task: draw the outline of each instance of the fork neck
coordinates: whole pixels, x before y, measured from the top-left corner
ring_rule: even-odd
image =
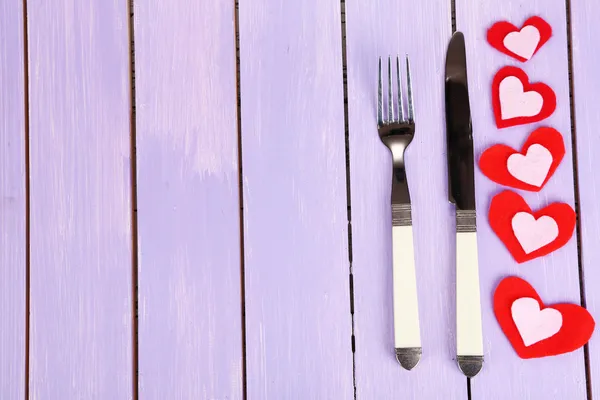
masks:
[[[394,159],[393,174],[392,184],[391,199],[392,205],[410,204],[410,197],[404,164],[403,162],[397,164]]]
[[[412,226],[412,217],[409,191],[404,167],[398,167],[394,166],[393,171],[391,198],[392,226]]]

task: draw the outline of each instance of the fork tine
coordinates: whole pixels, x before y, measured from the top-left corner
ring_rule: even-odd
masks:
[[[414,107],[412,91],[412,84],[410,71],[410,67],[409,58],[407,54],[406,57],[407,78],[408,112],[408,120],[412,122],[414,121]]]
[[[388,122],[394,122],[393,98],[392,81],[392,75],[391,56],[388,56]]]
[[[378,117],[378,125],[383,125],[382,99],[382,72],[381,57],[379,57],[378,76],[378,111],[377,109]]]
[[[397,101],[398,113],[399,117],[398,118],[398,122],[402,122],[404,121],[404,117],[402,88],[402,84],[401,73],[399,63],[399,56],[397,56],[396,59],[397,81]]]

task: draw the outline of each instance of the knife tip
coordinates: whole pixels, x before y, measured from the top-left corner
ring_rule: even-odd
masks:
[[[481,370],[483,365],[483,356],[458,356],[457,359],[459,367],[465,376],[472,378],[478,374]]]
[[[409,371],[413,369],[419,362],[421,358],[422,351],[422,347],[414,347],[410,348],[396,348],[395,351],[397,360],[401,366],[405,369]]]

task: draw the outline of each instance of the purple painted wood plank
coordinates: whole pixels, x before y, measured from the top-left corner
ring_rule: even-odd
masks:
[[[352,223],[352,242],[355,306],[356,366],[357,399],[467,399],[466,379],[458,369],[455,359],[455,287],[454,212],[447,200],[444,107],[444,77],[445,49],[451,34],[450,2],[381,0],[377,2],[347,2],[347,45]],[[378,137],[376,125],[377,77],[377,58],[406,53],[410,56],[415,96],[416,136],[407,151],[407,171],[412,201],[415,254],[423,355],[420,364],[411,372],[403,370],[395,359],[393,337],[391,232],[390,192],[391,188],[391,154]]]
[[[21,1],[13,0],[0,2],[0,188],[2,199],[0,210],[0,295],[0,399],[24,399],[26,343],[25,345],[26,307],[26,201],[25,184],[26,180],[24,95],[25,91],[24,70],[23,8]]]
[[[130,101],[128,18],[127,1],[86,1],[58,0],[53,2],[28,1],[28,38],[29,48],[31,232],[30,394],[35,399],[132,399],[132,290],[130,146]]]
[[[139,271],[139,350],[140,399],[242,399],[242,330],[240,260],[239,177],[238,161],[234,3],[228,0],[200,1],[179,0],[168,2],[154,0],[135,2],[136,91],[138,175]]]
[[[240,3],[241,105],[244,205],[246,318],[248,399],[349,399],[353,397],[347,214],[340,4],[338,0],[300,0],[292,2],[258,0]]]
[[[574,206],[573,168],[570,123],[569,91],[565,4],[563,0],[509,0],[488,2],[485,7],[474,7],[470,0],[456,0],[456,17],[457,29],[466,33],[468,68],[475,147],[477,157],[489,146],[496,143],[504,143],[519,149],[532,130],[541,125],[553,126],[563,134],[567,153],[553,177],[539,194],[520,192],[532,208],[536,209],[555,201],[565,202]],[[478,169],[476,175],[481,289],[486,363],[482,372],[472,382],[473,399],[582,399],[586,398],[583,350],[556,357],[524,361],[518,357],[501,331],[493,314],[492,303],[493,292],[500,279],[508,275],[517,275],[529,281],[537,290],[546,303],[567,302],[580,303],[576,236],[564,247],[548,256],[520,265],[516,264],[503,245],[491,230],[487,221],[487,214],[491,197],[504,188],[488,180]],[[516,65],[525,70],[532,82],[541,81],[552,86],[557,96],[557,111],[543,123],[498,130],[495,126],[491,103],[491,82],[496,71],[504,65]],[[553,28],[553,36],[527,64],[519,63],[493,49],[486,41],[486,30],[497,20],[506,19],[520,26],[529,16],[538,14],[547,20]]]
[[[598,37],[600,30],[597,18],[600,13],[600,2],[578,2],[572,1],[571,6],[571,17],[573,84],[574,116],[576,127],[580,227],[581,235],[581,253],[586,301],[586,306],[596,320],[600,323],[600,247],[597,242],[600,237],[600,211],[598,207],[598,193],[600,189],[600,180],[598,172],[600,168],[600,160],[596,153],[600,148],[600,137],[598,133],[600,118],[597,107],[600,102],[600,58],[598,54]],[[600,398],[600,337],[597,326],[596,331],[589,343],[589,359],[592,388],[592,398]]]

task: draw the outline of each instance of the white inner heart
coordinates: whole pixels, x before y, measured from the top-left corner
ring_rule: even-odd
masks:
[[[537,300],[532,298],[519,298],[512,303],[511,310],[512,318],[526,347],[530,346],[554,335],[560,331],[563,320],[562,315],[558,310],[551,308],[546,308],[541,310]]]
[[[547,176],[553,161],[552,153],[542,145],[536,143],[530,146],[527,150],[526,155],[518,153],[512,154],[507,161],[507,168],[510,174],[519,180],[526,183],[537,187],[541,187]]]
[[[506,35],[503,41],[504,46],[513,53],[527,60],[529,60],[533,55],[540,41],[540,31],[534,26],[529,25],[524,27],[519,31],[512,32]]]
[[[513,217],[511,223],[515,236],[526,254],[529,254],[547,245],[553,241],[558,237],[559,231],[558,226],[555,220],[549,216],[543,216],[536,220],[530,213],[524,212],[518,212]]]
[[[533,91],[524,92],[523,84],[516,76],[506,76],[501,82],[499,86],[499,91],[501,112],[501,116],[503,120],[519,117],[531,117],[539,114],[542,109],[543,103],[543,96],[537,92]]]

